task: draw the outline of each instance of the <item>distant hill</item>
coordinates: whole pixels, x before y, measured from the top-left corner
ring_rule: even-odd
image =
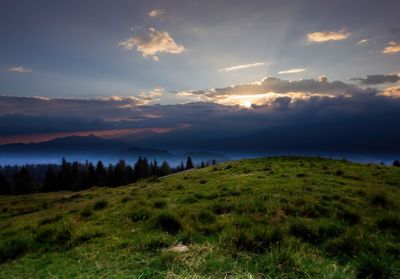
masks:
[[[230,159],[229,157],[223,154],[215,152],[203,151],[191,151],[193,152],[188,152],[183,155],[185,157],[189,156],[195,161],[209,161],[214,159],[219,162],[221,162],[226,161]]]
[[[269,158],[232,161],[200,169],[193,169],[158,179],[142,180],[130,185],[113,188],[100,187],[78,192],[58,192],[16,196],[0,196],[0,278],[76,278],[312,278],[400,278],[400,206],[400,175],[399,168],[370,164],[360,164],[320,158],[294,157]]]
[[[166,150],[161,150],[157,149],[147,148],[130,147],[120,151],[120,152],[115,156],[122,159],[132,158],[145,157],[150,160],[154,159],[161,160],[168,160],[175,159],[175,155]]]
[[[53,140],[37,143],[31,143],[27,144],[21,143],[0,145],[0,154],[8,153],[21,154],[34,154],[63,153],[67,154],[95,153],[99,152],[103,153],[108,152],[115,152],[129,146],[129,144],[123,142],[101,138],[94,135],[90,135],[88,136],[72,136],[54,139]]]

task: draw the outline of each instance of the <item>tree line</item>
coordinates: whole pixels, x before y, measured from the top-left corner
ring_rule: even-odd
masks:
[[[142,178],[159,177],[189,169],[194,168],[194,163],[189,155],[185,165],[183,162],[178,166],[172,169],[166,160],[159,165],[156,160],[150,161],[143,157],[139,157],[133,166],[129,165],[123,160],[119,160],[115,165],[111,164],[105,166],[102,161],[98,161],[95,165],[91,162],[86,161],[85,163],[76,162],[69,162],[63,158],[61,165],[49,164],[0,167],[0,194],[7,195],[13,195],[34,193],[41,192],[66,191],[75,191],[87,189],[93,186],[106,187],[115,187],[128,184],[133,183]],[[204,167],[210,164],[216,164],[215,159],[210,162],[201,162],[200,167]]]

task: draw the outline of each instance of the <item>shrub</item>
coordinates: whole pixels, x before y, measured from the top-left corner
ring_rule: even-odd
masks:
[[[155,219],[154,222],[155,227],[164,231],[170,234],[176,234],[181,230],[182,226],[175,216],[170,213],[167,212],[159,214]]]
[[[347,209],[342,209],[337,215],[338,218],[341,219],[347,223],[351,225],[354,225],[360,223],[361,219],[360,215],[357,212],[351,211]]]
[[[219,203],[215,203],[212,205],[212,209],[214,213],[219,215],[226,214],[230,213],[232,209],[232,204],[225,202],[217,202]]]
[[[303,241],[310,242],[314,242],[317,238],[318,236],[316,231],[309,225],[304,223],[304,222],[297,221],[293,223],[291,223],[289,229],[289,233],[298,238],[302,239]]]
[[[108,202],[105,200],[99,200],[97,201],[96,201],[93,207],[94,210],[99,210],[103,209],[108,206]]]
[[[167,206],[167,202],[164,200],[158,200],[154,202],[154,207],[160,209],[165,208]]]
[[[341,176],[345,173],[341,170],[338,170],[334,173],[338,176]]]
[[[385,216],[377,221],[377,225],[380,230],[393,230],[391,231],[396,232],[400,231],[400,218],[399,218],[396,216]]]
[[[382,279],[399,278],[400,274],[398,272],[395,267],[395,259],[391,257],[383,255],[377,255],[362,253],[358,258],[356,262],[356,272],[357,278],[365,278]]]
[[[283,238],[283,234],[280,230],[276,229],[272,230],[266,230],[251,228],[236,228],[227,230],[222,237],[222,242],[229,247],[234,250],[239,251],[243,251],[255,253],[263,253],[271,249],[275,245],[279,244]]]
[[[147,237],[141,245],[142,248],[146,250],[156,251],[167,247],[171,245],[172,241],[165,236],[159,235],[152,235],[148,237]]]
[[[47,217],[41,220],[39,224],[42,225],[51,224],[56,222],[62,219],[62,216],[61,215],[57,215],[52,217]]]
[[[385,193],[381,192],[379,193],[375,193],[371,198],[371,204],[375,206],[383,207],[384,208],[388,206],[389,205],[389,201]]]
[[[30,247],[30,241],[24,236],[18,236],[6,241],[1,242],[0,245],[0,263],[6,262],[6,261],[15,259],[16,258],[22,255],[28,251]]]
[[[146,220],[150,218],[151,216],[151,212],[148,210],[144,208],[139,208],[135,210],[130,214],[130,219],[135,222],[140,221]]]
[[[205,224],[209,224],[215,222],[215,216],[211,213],[207,211],[203,211],[198,214],[198,219],[200,223]]]
[[[72,235],[72,230],[70,226],[66,225],[62,226],[60,226],[53,228],[48,228],[42,229],[37,232],[36,233],[35,237],[35,241],[39,243],[51,246],[58,245],[63,245],[69,241],[71,239]]]
[[[86,218],[90,217],[91,215],[92,217],[93,212],[91,208],[89,207],[87,207],[83,209],[81,213],[80,212],[81,217]]]

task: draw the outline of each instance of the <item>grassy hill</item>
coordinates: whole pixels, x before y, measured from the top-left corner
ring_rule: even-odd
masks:
[[[229,162],[202,169],[196,169],[152,181],[144,181],[118,188],[95,188],[85,191],[0,197],[0,278],[72,278],[282,278],[372,278],[400,278],[400,168],[361,164],[317,158],[278,157]]]

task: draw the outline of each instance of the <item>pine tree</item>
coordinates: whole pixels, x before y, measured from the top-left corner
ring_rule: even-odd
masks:
[[[212,165],[216,165],[216,160],[214,158],[212,161]]]
[[[42,188],[44,192],[48,192],[55,191],[59,190],[58,179],[57,174],[53,167],[54,166],[49,165],[44,179]]]
[[[395,160],[393,163],[393,166],[400,167],[400,161],[399,160]]]
[[[161,166],[159,171],[159,175],[162,176],[163,176],[167,175],[171,173],[171,170],[169,165],[168,162],[164,161]]]
[[[0,195],[10,195],[12,194],[12,190],[11,183],[8,182],[8,181],[2,172],[0,172]]]
[[[14,190],[13,191],[14,194],[20,194],[31,193],[35,191],[35,184],[29,172],[28,168],[24,167],[21,168],[21,169],[15,172],[12,179],[13,185]]]
[[[67,162],[65,158],[62,159],[61,169],[59,173],[59,180],[58,178],[60,189],[63,190],[69,190],[71,187],[73,181],[72,179],[71,164]]]
[[[150,163],[150,176],[158,176],[159,174],[159,169],[158,164],[156,160],[154,160],[154,161]]]
[[[98,161],[96,167],[96,172],[95,177],[96,175],[95,181],[96,179],[96,185],[101,186],[105,186],[107,182],[107,172],[102,162],[103,161]]]
[[[200,168],[204,168],[205,166],[205,165],[204,161],[201,161],[201,163]]]
[[[194,166],[192,160],[190,156],[188,156],[186,164],[186,169],[190,169],[194,168]]]

